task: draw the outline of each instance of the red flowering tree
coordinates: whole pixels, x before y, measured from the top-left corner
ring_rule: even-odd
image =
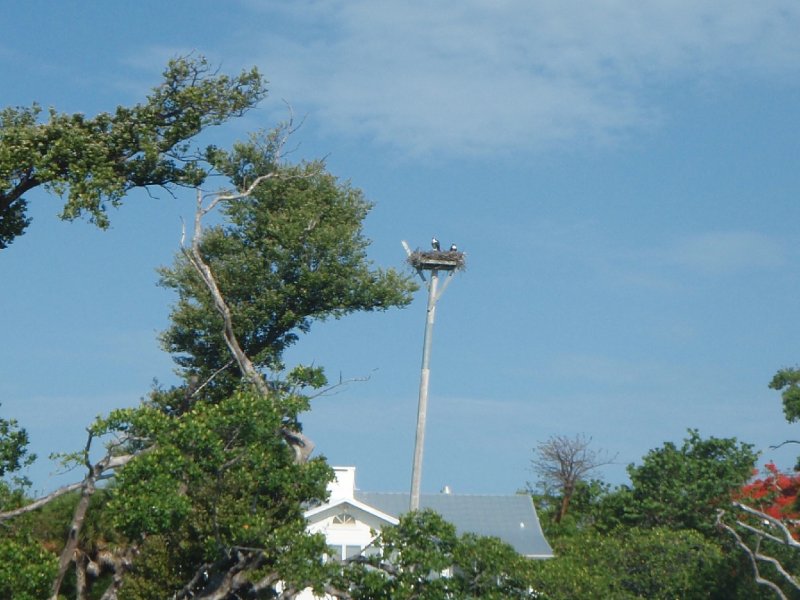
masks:
[[[755,479],[750,483],[744,486],[735,496],[735,500],[751,507],[771,517],[787,522],[793,529],[793,538],[798,539],[796,526],[792,523],[800,519],[800,507],[798,507],[798,494],[800,494],[800,473],[789,474],[781,473],[775,464],[771,462],[766,464],[764,472],[760,473],[756,469],[754,473]]]

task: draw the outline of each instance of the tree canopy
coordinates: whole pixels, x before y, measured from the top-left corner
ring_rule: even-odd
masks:
[[[196,186],[203,182],[208,172],[203,160],[214,148],[191,152],[190,140],[204,129],[240,115],[256,104],[266,93],[265,82],[256,69],[233,76],[216,73],[203,57],[188,57],[171,60],[163,74],[163,80],[142,103],[89,117],[79,113],[67,114],[50,107],[43,121],[41,105],[34,104],[30,107],[9,107],[0,111],[0,249],[7,247],[30,223],[25,194],[39,186],[66,198],[61,217],[71,220],[84,214],[100,227],[108,227],[107,207],[117,205],[132,188],[154,186]]]
[[[18,471],[35,460],[35,455],[31,455],[28,450],[29,439],[26,430],[20,427],[18,423],[15,419],[6,419],[0,418],[0,480],[7,475]]]
[[[544,529],[555,554],[552,560],[533,564],[531,585],[545,598],[687,598],[750,599],[766,597],[755,584],[752,573],[741,554],[717,528],[717,511],[728,506],[732,498],[749,479],[757,455],[751,446],[732,438],[702,437],[697,430],[690,430],[682,443],[667,442],[649,451],[640,462],[627,466],[631,482],[613,487],[599,480],[581,481],[573,490],[569,513],[558,521],[564,490],[559,487],[546,490],[543,496],[535,496]]]
[[[231,312],[232,325],[244,351],[258,368],[281,370],[283,351],[311,329],[312,322],[344,316],[357,311],[383,310],[408,304],[415,286],[409,278],[392,269],[375,268],[365,254],[370,241],[363,235],[362,224],[372,206],[358,189],[337,180],[318,162],[290,166],[278,164],[270,139],[255,137],[248,143],[237,144],[231,153],[216,151],[215,164],[242,190],[259,177],[265,178],[249,195],[225,202],[222,207],[225,223],[204,229],[198,248],[213,273]],[[223,336],[222,316],[214,308],[214,300],[192,262],[182,253],[171,267],[161,269],[161,285],[177,290],[179,298],[171,313],[171,326],[162,334],[163,347],[174,355],[185,376],[204,381],[216,373],[209,386],[226,394],[242,375],[234,364],[220,374],[231,358]]]
[[[86,447],[64,455],[65,462],[86,470],[83,479],[35,500],[8,486],[0,488],[0,521],[9,533],[0,541],[0,591],[4,597],[138,599],[272,597],[277,590],[324,586],[331,574],[323,565],[324,538],[306,533],[303,509],[324,499],[331,472],[323,457],[311,458],[312,442],[303,434],[300,414],[309,408],[309,390],[326,384],[322,368],[297,366],[289,375],[278,374],[283,352],[318,320],[407,305],[414,287],[409,276],[375,267],[367,258],[368,241],[361,226],[371,206],[360,191],[334,178],[320,161],[290,165],[280,154],[288,129],[284,126],[225,151],[217,148],[190,151],[190,139],[206,127],[243,113],[264,95],[264,81],[255,69],[233,78],[213,72],[202,57],[171,61],[163,82],[143,104],[90,118],[51,112],[49,122],[39,123],[39,109],[6,109],[0,122],[0,241],[5,248],[27,225],[25,193],[39,185],[65,196],[64,218],[85,214],[102,228],[107,225],[106,207],[119,203],[131,188],[140,186],[193,187],[198,199],[194,233],[171,267],[162,269],[163,284],[179,292],[170,327],[164,334],[164,346],[176,354],[185,381],[170,389],[155,388],[140,406],[110,412],[89,425]],[[16,472],[27,460],[25,431],[13,421],[0,421],[0,475]],[[222,220],[207,228],[203,220],[218,208]],[[201,187],[211,173],[221,188],[213,192]],[[105,443],[107,454],[96,460],[96,446]]]
[[[679,446],[667,441],[662,447],[652,450],[644,457],[641,465],[631,465],[628,469],[631,481],[630,501],[625,509],[627,518],[649,526],[663,526],[675,529],[692,529],[708,534],[714,532],[715,509],[728,504],[732,492],[746,483],[750,477],[757,457],[752,445],[740,442],[734,438],[702,438],[697,430],[689,430],[688,438]]]
[[[498,539],[467,534],[458,535],[454,526],[433,511],[423,510],[403,514],[397,526],[385,528],[365,556],[346,561],[338,575],[333,577],[334,590],[348,590],[335,597],[356,600],[398,600],[402,599],[437,600],[444,598],[499,600],[522,600],[536,597],[530,587],[530,560],[519,555],[512,547]]]

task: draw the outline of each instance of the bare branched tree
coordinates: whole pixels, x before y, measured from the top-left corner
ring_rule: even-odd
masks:
[[[546,489],[551,490],[561,495],[561,503],[554,520],[559,523],[565,517],[577,486],[589,473],[602,466],[613,463],[617,455],[611,457],[605,452],[590,448],[592,438],[581,434],[571,437],[565,435],[553,436],[542,442],[534,449],[535,456],[531,460],[531,470],[538,475],[540,483]]]
[[[800,523],[795,520],[779,519],[740,502],[732,502],[730,511],[718,510],[717,526],[732,536],[737,546],[744,552],[751,566],[756,583],[770,589],[782,600],[786,600],[790,597],[784,591],[780,584],[796,591],[800,591],[800,580],[787,570],[778,558],[770,554],[769,545],[774,549],[781,546],[800,551],[800,544],[793,535]],[[778,581],[775,581],[762,571],[761,567],[768,565]]]

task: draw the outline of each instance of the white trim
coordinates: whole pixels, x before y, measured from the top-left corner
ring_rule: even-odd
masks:
[[[352,498],[343,498],[335,502],[324,504],[308,510],[304,514],[307,520],[319,514],[327,511],[333,508],[346,504],[367,513],[392,525],[399,525],[399,519]]]

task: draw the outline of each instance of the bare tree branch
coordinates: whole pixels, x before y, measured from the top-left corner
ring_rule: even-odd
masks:
[[[610,457],[606,454],[590,448],[592,439],[582,434],[572,437],[563,435],[551,437],[547,440],[539,443],[535,451],[535,456],[531,461],[531,469],[540,476],[540,480],[544,485],[556,488],[562,495],[561,507],[555,517],[556,522],[560,522],[568,512],[569,505],[578,483],[584,480],[587,474],[602,466],[613,463],[617,455]]]
[[[770,446],[770,449],[778,449],[788,444],[800,444],[800,440],[785,440],[779,444]]]
[[[783,521],[740,502],[734,502],[733,506],[744,512],[756,517],[763,522],[767,522],[779,529],[782,535],[780,538],[773,536],[762,530],[757,529],[742,522],[741,525],[749,528],[759,535],[794,548],[800,548],[800,543],[793,537],[792,533]]]
[[[796,549],[800,548],[800,543],[793,536],[785,521],[777,518],[739,502],[733,502],[732,507],[745,513],[764,526],[760,527],[739,519],[734,519],[733,525],[726,523],[724,519],[726,512],[722,510],[718,510],[716,522],[718,527],[731,535],[740,549],[745,553],[752,567],[756,583],[769,588],[782,600],[786,600],[787,596],[776,582],[769,579],[762,574],[759,567],[759,563],[768,563],[784,581],[796,590],[800,590],[800,581],[787,571],[781,562],[775,557],[761,551],[762,542],[766,541]],[[753,535],[755,539],[754,547],[749,546],[738,533],[736,528],[746,531]],[[772,530],[777,529],[780,535],[775,535],[772,531],[768,531],[763,528],[768,527]],[[798,524],[793,519],[789,524]]]
[[[77,482],[59,488],[53,492],[29,503],[22,507],[10,511],[0,512],[0,522],[31,512],[40,508],[59,497],[81,488],[84,482]]]
[[[214,378],[228,368],[235,362],[234,359],[231,359],[221,367],[214,372],[200,385],[193,391],[191,395],[193,396],[197,395],[200,391],[213,381]]]
[[[0,512],[0,522],[11,519],[36,510],[46,505],[61,496],[82,488],[85,484],[85,479],[84,481],[72,483],[61,487],[56,490],[21,507],[8,511]],[[106,472],[123,466],[133,458],[143,452],[133,454],[117,456],[107,456],[95,465],[90,467],[90,472],[96,472],[95,480],[100,479],[102,475]]]
[[[736,544],[746,555],[751,565],[756,583],[767,587],[773,591],[781,600],[789,600],[779,586],[768,579],[762,577],[758,564],[758,560],[763,558],[757,552],[753,550],[744,542],[735,529],[722,520],[725,511],[719,510],[717,518],[717,525],[722,529],[729,533],[734,539]]]
[[[121,456],[108,455],[93,465],[89,461],[89,455],[94,435],[90,430],[84,450],[84,459],[88,472],[82,483],[78,486],[81,491],[79,500],[74,510],[66,542],[59,558],[57,575],[53,582],[51,600],[58,600],[60,589],[70,563],[74,562],[80,532],[84,524],[90,501],[96,490],[96,483],[105,472],[122,467],[135,457],[152,450],[154,446],[146,448],[139,452]]]

